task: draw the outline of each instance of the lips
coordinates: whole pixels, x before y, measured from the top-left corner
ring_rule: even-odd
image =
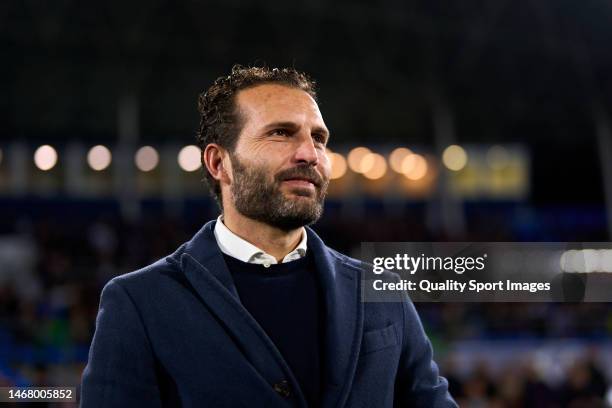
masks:
[[[318,186],[318,183],[314,180],[309,178],[301,177],[294,177],[290,178],[287,178],[282,181],[295,182],[306,182],[311,184],[315,186]]]
[[[318,188],[315,183],[309,180],[303,179],[289,179],[282,181],[285,185],[292,189],[297,189],[297,191],[303,190],[306,191],[315,192]]]

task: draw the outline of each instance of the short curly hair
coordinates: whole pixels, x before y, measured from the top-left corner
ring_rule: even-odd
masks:
[[[308,75],[293,68],[246,67],[239,65],[233,65],[230,75],[217,78],[207,90],[199,95],[198,102],[198,109],[200,116],[200,123],[196,138],[202,153],[208,144],[217,143],[232,153],[244,123],[236,106],[235,98],[239,91],[259,85],[266,84],[278,84],[306,91],[316,102],[317,98],[315,87],[316,83]],[[213,178],[206,168],[202,154],[202,163],[204,174],[204,180],[222,210],[221,191],[219,182]]]

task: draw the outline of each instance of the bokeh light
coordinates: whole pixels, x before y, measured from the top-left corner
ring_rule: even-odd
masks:
[[[403,175],[407,178],[415,181],[420,179],[424,177],[428,170],[428,165],[426,159],[422,156],[418,154],[412,154],[404,158],[402,162],[401,170]]]
[[[384,176],[387,170],[387,164],[385,159],[382,155],[375,153],[371,153],[362,158],[362,163],[367,160],[367,169],[363,169],[363,174],[366,178],[374,180],[380,178]]]
[[[393,150],[389,157],[389,162],[390,166],[395,172],[399,173],[403,173],[402,168],[402,163],[405,158],[413,153],[410,149],[404,147],[400,147]]]
[[[159,162],[159,155],[156,149],[150,146],[143,146],[136,152],[135,159],[135,163],[138,169],[144,172],[148,172],[156,168]]]
[[[612,272],[612,250],[608,249],[584,249],[580,250],[569,250],[563,252],[560,258],[560,267],[564,272],[577,273],[605,272],[609,273]]]
[[[358,173],[362,173],[361,169],[362,163],[363,158],[371,152],[368,148],[360,146],[352,149],[348,155],[348,165],[351,170]]]
[[[331,174],[330,179],[336,179],[340,178],[346,174],[347,168],[347,163],[345,159],[341,154],[337,153],[330,152],[328,154],[331,164]]]
[[[52,146],[48,145],[42,145],[35,151],[34,158],[34,163],[40,170],[47,171],[53,168],[57,163],[58,159],[58,155],[56,150]]]
[[[101,171],[107,168],[110,164],[112,160],[112,155],[109,149],[102,145],[96,145],[89,150],[87,157],[87,161],[89,165],[93,170],[97,171]]]
[[[444,151],[442,156],[442,160],[445,166],[449,169],[453,171],[458,171],[462,169],[466,166],[468,159],[467,153],[461,146],[457,145],[449,145]]]
[[[178,155],[178,161],[179,165],[184,171],[191,172],[196,170],[201,167],[201,160],[200,158],[201,152],[199,147],[194,145],[190,145],[182,148]]]

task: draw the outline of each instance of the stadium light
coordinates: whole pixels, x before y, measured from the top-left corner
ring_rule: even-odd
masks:
[[[362,166],[364,161],[367,161],[367,169],[363,169],[363,175],[367,178],[373,180],[379,179],[385,175],[387,170],[387,164],[385,159],[382,155],[375,153],[371,153],[362,158]]]
[[[348,155],[348,165],[351,170],[358,173],[361,173],[361,165],[363,158],[371,152],[369,148],[363,147],[356,147],[351,150]]]
[[[112,160],[112,155],[109,149],[102,145],[96,145],[90,149],[87,156],[87,160],[89,165],[93,170],[97,171],[101,171],[107,168],[110,164]]]
[[[34,162],[37,167],[38,168],[43,171],[47,171],[53,168],[57,163],[58,159],[58,155],[56,150],[52,146],[48,145],[43,145],[38,147],[34,154]]]
[[[402,163],[405,158],[413,153],[410,149],[404,147],[400,147],[393,150],[389,157],[389,163],[391,167],[395,172],[399,173],[403,173],[402,168]]]
[[[608,249],[601,249],[597,250],[593,249],[582,249],[580,250],[568,250],[563,252],[560,258],[560,266],[562,271],[566,272],[581,273],[603,272],[612,273],[612,250]]]
[[[411,154],[403,159],[401,168],[404,176],[410,180],[416,181],[424,177],[428,170],[428,165],[426,159],[422,156],[418,154]]]
[[[156,168],[159,162],[159,155],[156,149],[150,146],[143,146],[136,152],[135,157],[135,163],[138,169],[144,172],[148,172]]]
[[[331,174],[330,179],[338,179],[344,176],[347,170],[347,163],[344,157],[341,154],[332,152],[328,154],[331,164]]]
[[[468,159],[467,153],[461,146],[457,145],[449,145],[444,151],[442,156],[442,160],[445,166],[450,170],[454,171],[458,171],[462,169],[466,166]]]
[[[200,158],[201,152],[199,147],[194,145],[190,145],[182,148],[178,155],[178,161],[179,165],[183,170],[188,172],[192,172],[196,170],[201,167],[201,160]]]

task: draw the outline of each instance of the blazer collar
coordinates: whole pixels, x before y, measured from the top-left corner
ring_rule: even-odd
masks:
[[[222,220],[222,216],[219,216],[216,221],[213,230],[218,246],[222,252],[244,262],[251,262],[259,256],[262,256],[272,261],[272,263],[276,263],[276,259],[261,249],[235,234],[225,226]],[[305,256],[307,248],[307,235],[304,228],[302,228],[302,237],[296,248],[291,252],[285,256],[282,262],[286,262],[292,260]]]
[[[255,320],[242,305],[231,275],[226,265],[213,233],[215,224],[214,220],[205,224],[175,255],[179,257],[182,269],[200,297],[226,326],[254,366],[271,385],[286,378],[296,392],[301,406],[306,406],[306,401],[292,372],[274,344]],[[359,268],[351,264],[346,257],[328,248],[313,230],[307,227],[308,247],[312,251],[322,290],[325,314],[325,343],[323,367],[325,367],[322,407],[338,407],[344,405],[350,390],[358,359],[363,328],[363,304],[361,300],[361,272]]]

